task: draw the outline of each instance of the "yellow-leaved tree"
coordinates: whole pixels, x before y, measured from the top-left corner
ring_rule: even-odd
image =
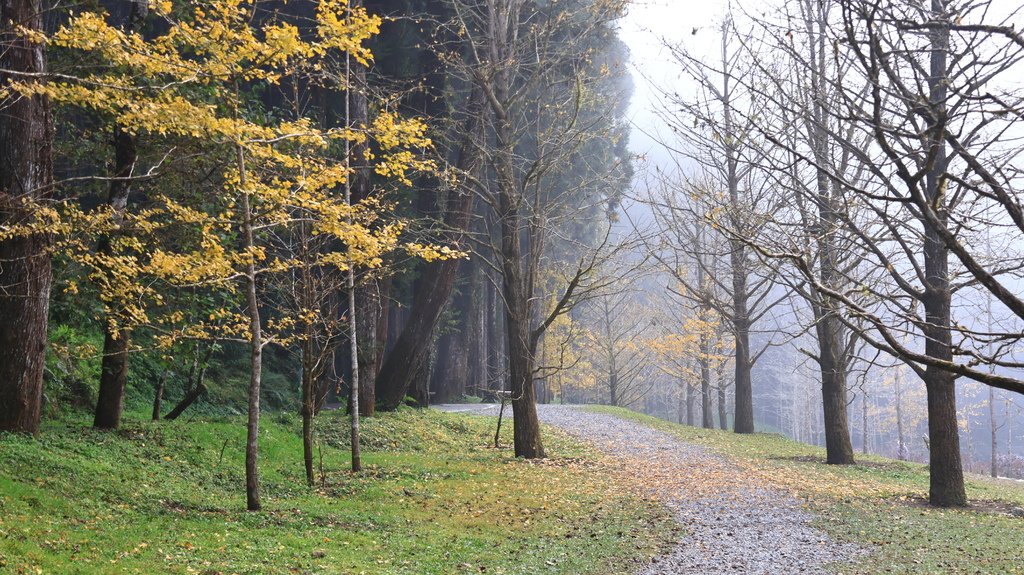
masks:
[[[151,28],[162,32],[146,35],[114,25],[106,13],[76,13],[52,35],[35,38],[78,56],[81,66],[43,82],[12,83],[9,89],[24,94],[44,94],[57,104],[89,110],[124,131],[168,148],[184,143],[214,160],[210,191],[203,194],[162,193],[141,210],[118,217],[117,227],[134,231],[117,237],[117,248],[97,255],[83,237],[112,230],[114,214],[105,208],[85,213],[71,204],[36,211],[40,216],[13,235],[42,225],[62,239],[58,244],[88,266],[114,321],[151,325],[159,332],[158,342],[166,347],[185,338],[247,341],[250,352],[246,457],[247,509],[261,509],[258,441],[263,347],[272,342],[287,344],[311,335],[308,326],[319,323],[322,309],[313,307],[270,321],[261,314],[262,291],[272,277],[331,269],[352,274],[353,269],[378,267],[386,254],[398,248],[427,259],[457,256],[448,249],[401,242],[404,223],[383,203],[368,199],[353,204],[347,190],[353,162],[348,150],[356,142],[364,152],[358,160],[384,178],[409,183],[410,172],[435,169],[423,152],[431,147],[424,122],[382,111],[368,125],[327,127],[298,106],[289,114],[269,112],[254,93],[269,86],[313,85],[347,97],[349,61],[367,65],[372,56],[363,43],[379,30],[380,19],[343,0],[325,0],[316,4],[315,15],[298,25],[276,11],[263,10],[255,0],[159,1],[150,5]],[[200,319],[162,304],[164,289],[198,286],[224,294],[223,305]],[[279,238],[298,227],[321,242],[316,253],[281,250]]]
[[[580,352],[578,345],[582,327],[575,322],[570,314],[564,314],[556,317],[542,336],[539,345],[536,380],[540,381],[539,400],[545,404],[556,400],[560,403],[568,403],[567,388],[580,388],[580,379],[585,377],[584,372],[590,367]],[[557,303],[555,296],[551,296],[546,303],[545,311],[552,310]]]

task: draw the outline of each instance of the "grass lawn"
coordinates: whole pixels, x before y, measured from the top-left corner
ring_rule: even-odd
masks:
[[[593,453],[550,429],[545,436],[552,459],[537,464],[512,458],[510,449],[492,450],[493,419],[426,411],[405,410],[364,420],[364,473],[348,473],[347,420],[337,411],[318,418],[324,482],[312,491],[305,486],[298,417],[282,415],[265,416],[260,443],[265,512],[244,512],[243,469],[244,422],[241,418],[166,422],[131,421],[119,432],[93,432],[84,418],[50,422],[37,438],[0,434],[0,574],[287,574],[628,573],[667,542],[675,524],[656,504],[629,496]]]
[[[858,465],[848,466],[824,465],[825,449],[794,442],[776,434],[742,435],[675,424],[619,408],[595,407],[589,409],[637,421],[730,457],[740,465],[747,477],[789,492],[801,499],[819,518],[818,525],[839,540],[857,542],[871,551],[851,570],[844,568],[842,573],[886,574],[1005,574],[1024,573],[1024,517],[1014,515],[1024,510],[1024,484],[971,475],[967,479],[967,493],[974,505],[965,510],[942,510],[927,507],[928,471],[925,465],[858,454]]]

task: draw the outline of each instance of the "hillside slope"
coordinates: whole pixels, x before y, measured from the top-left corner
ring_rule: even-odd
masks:
[[[555,458],[539,464],[515,460],[508,449],[487,448],[493,436],[493,419],[408,410],[364,421],[364,473],[355,476],[348,472],[346,421],[337,411],[317,419],[322,443],[322,483],[313,491],[304,486],[298,418],[286,415],[267,417],[261,440],[266,512],[245,513],[242,472],[244,427],[240,419],[218,419],[153,423],[133,421],[117,433],[95,432],[80,421],[51,422],[39,437],[0,436],[0,574],[274,574],[626,573],[658,547],[673,524],[661,509],[618,488],[591,451],[548,429],[548,441]]]

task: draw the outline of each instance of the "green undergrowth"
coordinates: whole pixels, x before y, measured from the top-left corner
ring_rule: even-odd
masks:
[[[858,543],[869,551],[853,565],[835,568],[844,574],[1005,574],[1024,573],[1024,487],[1020,483],[972,475],[967,477],[967,492],[973,506],[965,509],[938,509],[927,506],[928,470],[926,465],[858,454],[856,466],[825,465],[825,449],[796,442],[776,434],[743,435],[680,425],[620,408],[590,407],[596,411],[643,423],[732,458],[753,481],[782,489],[805,501],[806,506],[816,514],[818,525],[838,540]]]
[[[672,521],[653,503],[636,499],[619,489],[593,454],[564,436],[547,429],[548,450],[557,456],[538,464],[513,458],[509,449],[492,449],[494,419],[425,411],[404,410],[363,420],[363,473],[349,473],[348,422],[338,411],[318,417],[317,488],[305,487],[298,417],[274,414],[264,418],[260,449],[265,511],[244,512],[244,422],[239,418],[165,422],[130,421],[118,432],[93,432],[84,419],[50,422],[37,438],[0,434],[0,574],[286,574],[627,573],[666,542]]]

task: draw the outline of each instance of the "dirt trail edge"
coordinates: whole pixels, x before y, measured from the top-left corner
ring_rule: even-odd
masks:
[[[731,573],[757,575],[826,574],[863,552],[857,547],[836,542],[810,524],[812,517],[802,509],[799,501],[780,491],[761,485],[728,459],[666,433],[610,415],[594,413],[573,406],[537,405],[541,420],[593,444],[603,452],[620,461],[624,472],[634,477],[637,484],[646,486],[671,509],[685,529],[680,542],[672,552],[655,559],[637,575],[714,575]],[[445,405],[436,407],[449,411],[497,415],[497,405]]]

